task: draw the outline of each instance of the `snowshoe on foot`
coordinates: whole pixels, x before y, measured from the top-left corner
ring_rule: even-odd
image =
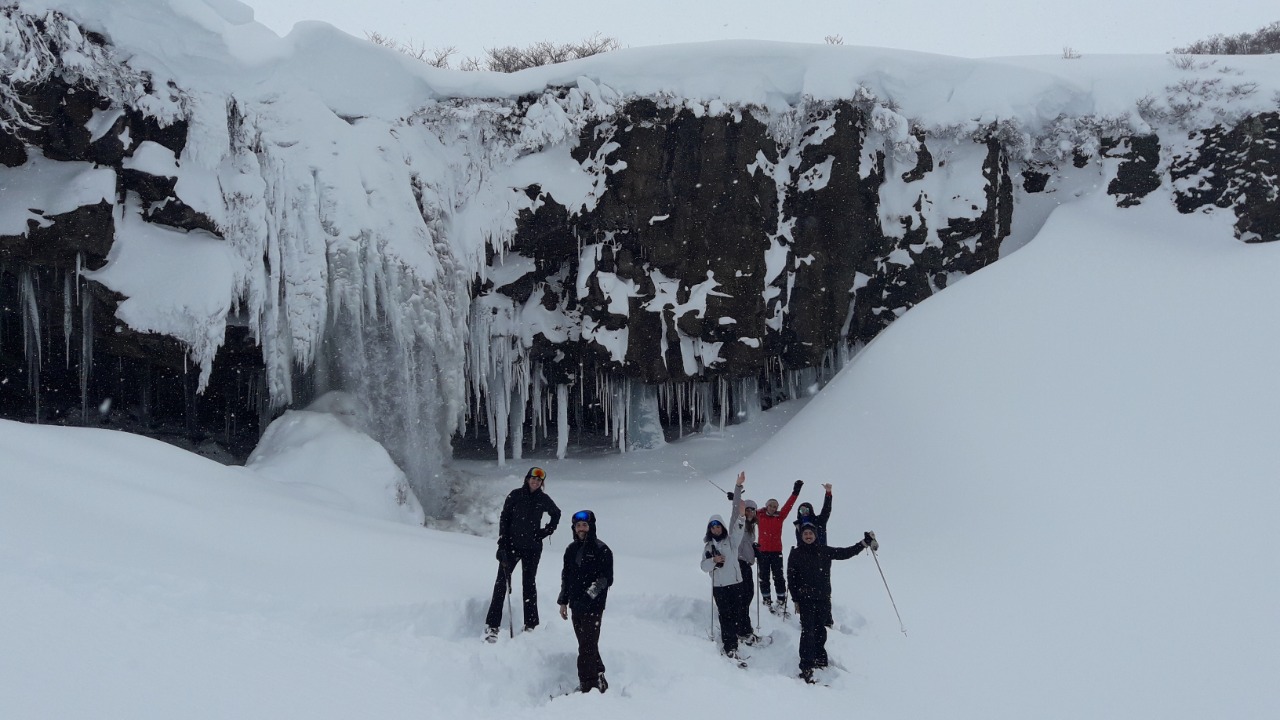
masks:
[[[485,629],[484,640],[488,643],[496,643],[499,632],[498,628],[489,627]]]
[[[807,669],[801,671],[798,676],[803,681],[808,684],[816,684],[812,669]]]
[[[724,654],[740,668],[747,668],[747,660],[749,656],[742,655],[737,649],[733,649]]]

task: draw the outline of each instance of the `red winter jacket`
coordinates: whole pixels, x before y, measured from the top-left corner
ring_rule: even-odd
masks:
[[[798,494],[792,494],[781,508],[778,515],[772,517],[763,511],[757,513],[758,537],[758,548],[760,552],[770,552],[779,553],[783,552],[782,539],[782,533],[784,522],[798,497]]]

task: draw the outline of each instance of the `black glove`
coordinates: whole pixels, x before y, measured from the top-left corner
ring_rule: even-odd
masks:
[[[876,540],[874,532],[870,531],[864,532],[864,538],[863,540],[864,546],[873,551],[878,550],[879,546],[878,541]]]
[[[733,501],[735,498],[734,492],[730,491],[726,491],[727,498],[728,500]]]
[[[793,490],[792,495],[798,495],[804,483],[804,480],[797,480],[793,485]]]
[[[554,533],[555,528],[551,526],[547,526],[539,531],[539,540],[544,539],[550,536]]]
[[[499,537],[497,551],[495,556],[498,561],[504,565],[506,565],[510,559],[511,553],[509,545],[505,537]]]

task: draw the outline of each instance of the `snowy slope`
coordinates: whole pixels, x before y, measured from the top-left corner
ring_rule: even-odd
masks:
[[[492,540],[357,516],[249,469],[223,467],[150,440],[116,433],[0,423],[0,638],[0,715],[6,718],[553,717],[583,713],[614,718],[730,716],[772,719],[800,708],[815,716],[897,718],[1271,718],[1280,712],[1270,681],[1280,669],[1280,577],[1270,552],[1280,540],[1273,518],[1280,461],[1273,443],[1280,392],[1277,379],[1280,248],[1235,242],[1227,215],[1180,217],[1159,202],[1119,211],[1096,196],[1059,209],[1029,246],[910,311],[804,407],[784,406],[745,424],[652,451],[545,462],[548,491],[566,513],[590,506],[616,555],[618,581],[606,614],[602,649],[612,685],[609,694],[547,699],[573,672],[574,637],[552,607],[564,529],[551,538],[540,572],[542,628],[491,647],[478,641],[495,564]],[[817,502],[824,480],[836,486],[831,541],[848,545],[873,528],[883,541],[879,559],[910,634],[904,637],[872,560],[864,555],[836,566],[832,688],[811,688],[793,680],[797,627],[763,619],[778,639],[743,672],[727,664],[706,639],[711,611],[707,581],[695,565],[705,518],[728,505],[719,491],[740,468],[748,471],[747,496],[760,500],[784,495],[796,477],[808,480],[801,497]],[[478,498],[472,521],[489,519],[522,470],[456,462]]]

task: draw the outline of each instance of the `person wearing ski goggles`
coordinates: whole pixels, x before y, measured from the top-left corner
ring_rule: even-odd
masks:
[[[542,551],[542,541],[554,533],[562,513],[545,491],[546,471],[539,467],[532,467],[527,472],[521,486],[508,494],[500,514],[497,557],[499,568],[486,620],[485,640],[489,642],[496,642],[501,621],[504,596],[510,596],[512,574],[517,564],[522,567],[522,605],[525,631],[532,631],[539,623],[536,581],[536,574]],[[510,631],[514,634],[513,619],[509,618]],[[541,524],[544,515],[548,517],[547,525]]]
[[[577,690],[584,693],[594,689],[604,694],[608,687],[605,675],[605,666],[599,651],[599,640],[609,587],[613,584],[613,557],[610,548],[596,537],[596,516],[591,510],[581,510],[572,515],[572,529],[575,537],[564,552],[561,588],[557,601],[562,619],[569,619],[572,612],[572,623],[578,643],[577,669],[579,682]]]

